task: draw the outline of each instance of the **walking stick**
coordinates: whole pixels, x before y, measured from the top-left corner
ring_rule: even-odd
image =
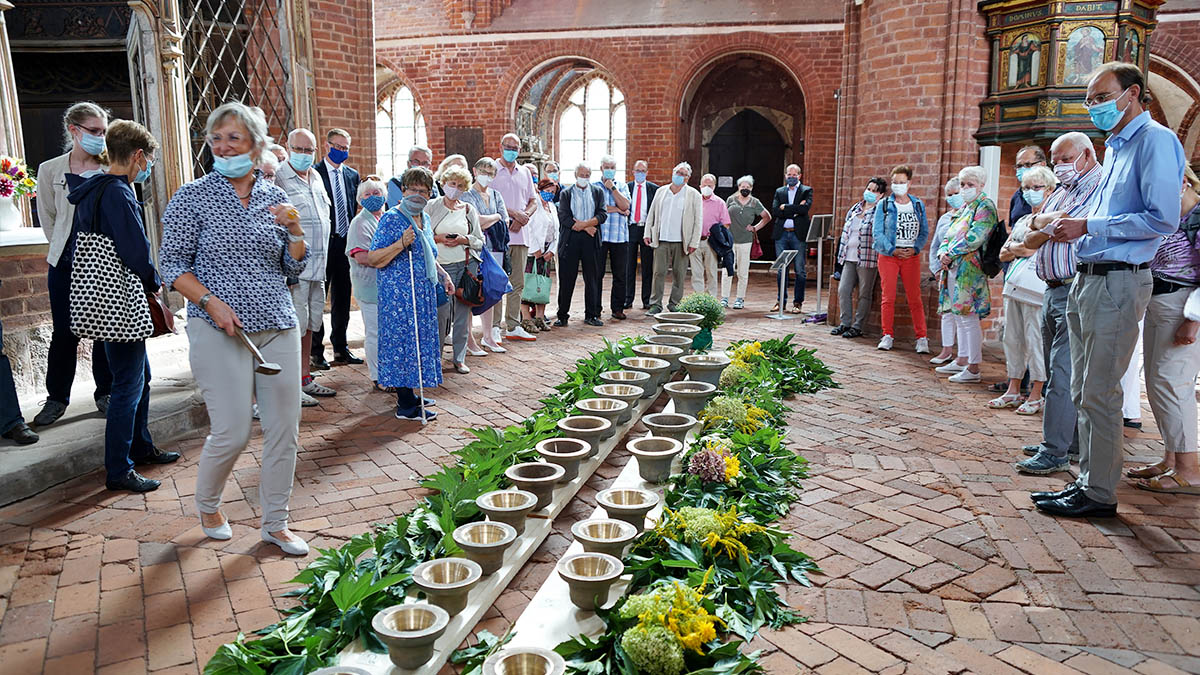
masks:
[[[422,427],[427,424],[423,392],[423,371],[417,312],[415,279],[412,248],[417,236],[415,232],[416,226],[414,221],[412,225],[414,232],[414,238],[409,251],[409,261],[410,281],[414,327],[414,340],[416,348],[418,371],[418,388],[419,408]]]

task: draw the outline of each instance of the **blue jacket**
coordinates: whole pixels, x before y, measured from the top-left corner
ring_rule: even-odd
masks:
[[[124,263],[142,282],[147,291],[156,292],[161,284],[151,256],[150,245],[145,233],[142,221],[142,209],[132,188],[125,177],[106,174],[101,174],[82,180],[75,176],[68,178],[69,188],[68,201],[76,207],[74,217],[72,238],[67,248],[73,260],[74,234],[83,231],[90,231],[94,223],[97,230],[109,236],[114,242],[117,254]]]
[[[879,253],[890,256],[894,256],[897,216],[897,212],[894,195],[890,195],[876,205],[873,229],[873,248]],[[908,195],[914,206],[914,210],[919,222],[919,232],[914,245],[915,253],[919,253],[924,246],[928,239],[929,231],[924,204],[917,196]]]

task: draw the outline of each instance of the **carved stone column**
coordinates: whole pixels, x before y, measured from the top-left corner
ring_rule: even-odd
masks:
[[[15,6],[7,0],[0,0],[0,153],[21,157],[24,155],[21,124],[14,72],[4,13]]]

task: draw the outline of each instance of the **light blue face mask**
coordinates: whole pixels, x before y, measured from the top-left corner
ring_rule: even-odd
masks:
[[[518,154],[518,150],[502,149],[502,156],[505,161],[509,163],[513,163],[517,158]]]
[[[105,137],[93,135],[86,132],[81,132],[79,144],[82,149],[90,155],[97,156],[103,153],[106,149],[106,144]]]
[[[1126,108],[1118,109],[1116,103],[1124,94],[1128,88],[1118,96],[1108,101],[1094,105],[1088,108],[1089,115],[1094,125],[1099,129],[1103,131],[1110,131],[1119,123],[1129,105],[1127,103]]]
[[[676,174],[672,176],[672,181],[674,185],[679,186],[683,186],[686,181],[686,177]]]
[[[615,169],[602,169],[602,175],[603,179],[607,180],[611,180],[615,179]]]
[[[313,164],[314,158],[311,153],[301,153],[291,152],[289,160],[291,166],[299,173],[306,172]]]
[[[864,190],[863,194],[863,198],[866,203],[871,204],[876,202],[878,198],[878,195],[870,190]]]
[[[134,183],[145,183],[151,176],[151,170],[153,166],[153,160],[147,160],[147,164],[146,167],[137,173],[134,178]]]
[[[225,157],[213,156],[213,169],[225,177],[231,179],[243,177],[253,169],[254,163],[250,156],[250,152],[229,157]]]
[[[949,206],[954,209],[960,209],[964,204],[964,199],[962,195],[956,192],[955,194],[948,196],[946,200]]]
[[[1016,177],[1018,181],[1023,181],[1024,177],[1028,170],[1028,167],[1016,167]]]
[[[1025,201],[1031,206],[1037,207],[1044,199],[1044,190],[1023,189],[1022,194]]]
[[[551,180],[557,182],[559,178],[559,173],[557,172],[549,172],[546,177]]]

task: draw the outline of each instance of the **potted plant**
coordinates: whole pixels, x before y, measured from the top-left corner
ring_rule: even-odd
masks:
[[[34,194],[36,189],[36,180],[33,174],[27,167],[24,161],[13,157],[0,155],[0,231],[14,230],[22,226],[22,217],[14,202],[25,196]]]
[[[718,299],[707,293],[700,292],[687,295],[677,304],[675,311],[699,314],[704,317],[698,324],[701,330],[693,340],[692,348],[696,350],[706,350],[712,346],[712,330],[723,323],[725,319],[725,312]]]

